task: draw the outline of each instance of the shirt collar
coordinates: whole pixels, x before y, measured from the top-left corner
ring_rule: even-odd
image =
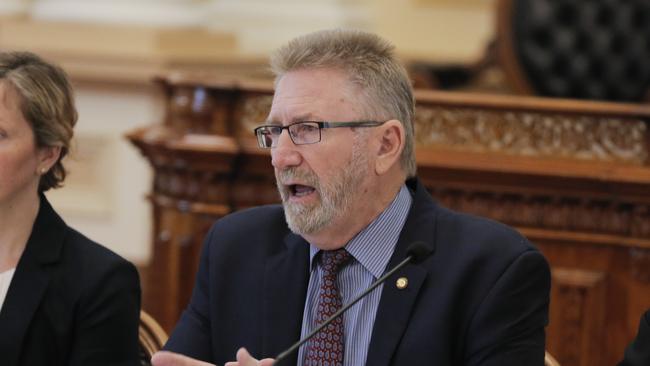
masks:
[[[383,273],[388,263],[393,252],[412,203],[412,198],[407,187],[403,184],[395,198],[387,208],[372,222],[347,243],[345,247],[348,252],[367,270],[376,278],[380,277]],[[321,250],[310,244],[310,270],[313,270],[314,259]]]

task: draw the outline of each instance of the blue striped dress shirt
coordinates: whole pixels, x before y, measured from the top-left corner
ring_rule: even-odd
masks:
[[[393,201],[374,221],[355,236],[345,247],[354,259],[342,269],[338,276],[338,284],[343,304],[347,304],[383,274],[392,255],[409,211],[412,201],[411,195],[407,187],[403,185]],[[343,314],[345,338],[345,348],[344,365],[357,366],[365,364],[374,323],[383,287],[382,284]],[[318,300],[318,293],[322,271],[317,255],[320,250],[312,245],[310,249],[310,275],[302,325],[301,338],[307,335],[315,326],[314,322]],[[298,365],[303,366],[306,353],[306,344],[300,347],[298,358]]]

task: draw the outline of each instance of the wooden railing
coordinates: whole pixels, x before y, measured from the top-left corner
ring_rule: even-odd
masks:
[[[447,207],[496,219],[517,228],[540,248],[552,265],[552,295],[547,345],[562,365],[613,365],[622,357],[623,349],[635,333],[639,315],[650,306],[650,106],[421,91],[416,91],[417,106],[415,127],[417,145],[418,175],[434,196]],[[263,81],[219,79],[208,75],[170,75],[158,81],[168,97],[165,121],[131,132],[128,137],[155,168],[155,177],[150,198],[154,217],[153,259],[145,280],[144,306],[169,332],[190,297],[204,235],[214,220],[237,209],[279,201],[268,152],[257,149],[252,129],[265,120],[272,98],[272,84]]]

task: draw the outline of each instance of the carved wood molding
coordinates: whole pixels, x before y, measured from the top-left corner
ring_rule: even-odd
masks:
[[[496,152],[522,156],[555,157],[622,162],[634,164],[644,164],[648,158],[647,124],[639,118],[623,118],[519,111],[478,109],[420,105],[417,110],[415,122],[416,143],[421,146],[444,146],[479,152]]]
[[[233,165],[239,150],[238,144],[231,138],[216,135],[200,134],[177,134],[174,129],[163,126],[157,126],[150,129],[142,129],[134,131],[127,136],[141,151],[144,156],[150,161],[155,170],[153,186],[153,193],[158,197],[165,196],[176,200],[198,202],[205,205],[211,203],[227,204],[229,194],[229,183]]]
[[[272,96],[267,94],[255,94],[253,95],[249,95],[242,101],[240,110],[241,116],[237,125],[237,135],[240,137],[252,137],[252,131],[266,120],[268,114],[272,103]]]
[[[631,202],[614,201],[601,198],[594,198],[556,195],[537,195],[526,193],[480,190],[468,188],[446,187],[435,181],[425,185],[444,206],[461,211],[491,218],[514,226],[569,231],[610,234],[643,239],[650,239],[650,204]]]

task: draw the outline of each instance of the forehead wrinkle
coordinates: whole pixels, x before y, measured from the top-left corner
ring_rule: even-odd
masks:
[[[282,104],[279,108],[277,99],[274,99],[267,121],[272,124],[289,124],[297,122],[309,120],[312,121],[321,119],[315,111],[322,102],[320,98],[316,96],[310,96],[312,97],[301,95],[303,96],[283,97],[279,99]]]
[[[316,121],[315,116],[314,118],[312,113],[307,113],[307,114],[295,116],[289,120],[288,124],[297,123],[295,122],[312,121]],[[275,125],[282,125],[283,123],[274,119],[270,117],[266,120],[266,124]]]
[[[351,81],[347,74],[342,70],[315,69],[311,70],[294,71],[285,75],[278,81],[270,112],[267,121],[274,124],[288,124],[304,120],[319,121],[331,121],[329,122],[354,120],[365,117],[365,109],[359,99],[364,97],[360,87]],[[324,71],[335,71],[325,76]],[[348,111],[343,115],[340,111]],[[326,79],[323,82],[323,75]],[[324,83],[321,88],[320,83]]]

